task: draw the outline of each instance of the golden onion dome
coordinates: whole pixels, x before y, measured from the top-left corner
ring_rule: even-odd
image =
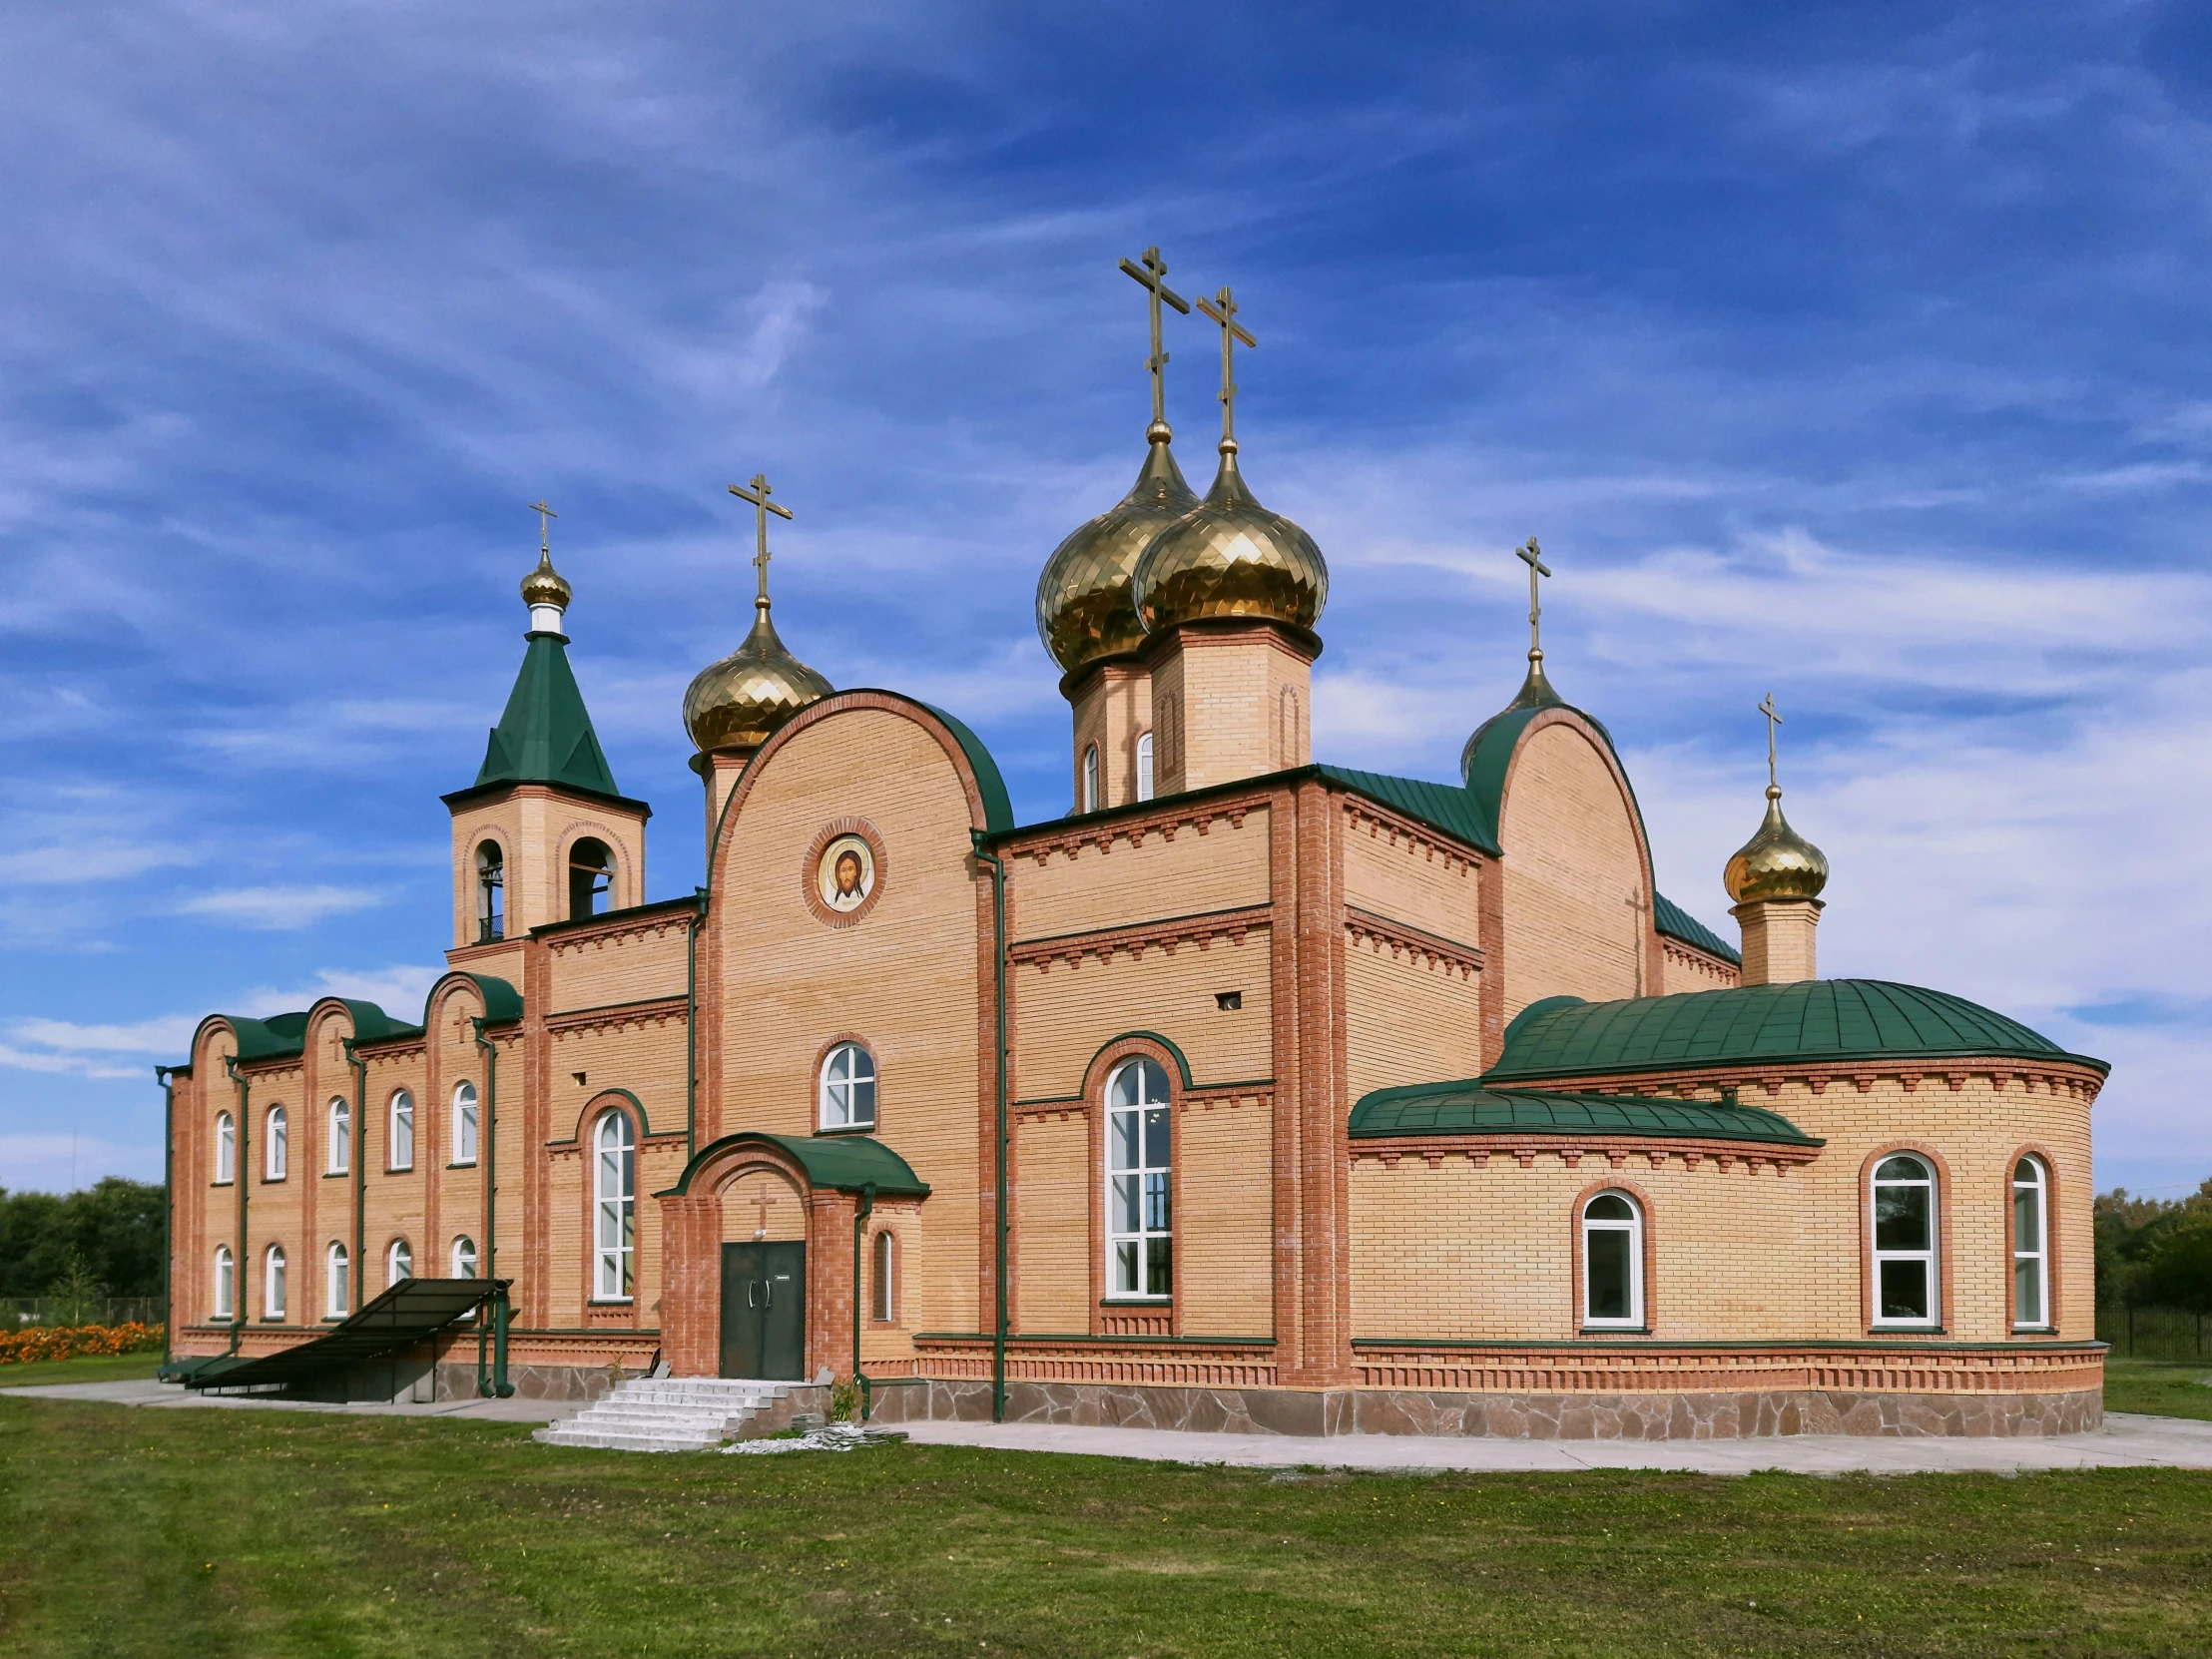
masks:
[[[533,609],[543,606],[565,611],[572,598],[572,591],[567,581],[559,575],[550,562],[549,550],[541,547],[541,558],[537,565],[523,580],[520,587],[521,596],[525,604]]]
[[[1723,877],[1724,886],[1735,903],[1774,899],[1815,899],[1821,893],[1829,877],[1829,864],[1821,850],[1793,831],[1781,810],[1782,789],[1771,784],[1766,791],[1768,806],[1765,821],[1753,837],[1728,860]]]
[[[795,658],[784,646],[773,625],[766,595],[756,600],[757,620],[739,650],[702,670],[688,688],[684,706],[685,728],[700,751],[739,747],[758,748],[789,718],[833,692],[829,680]]]
[[[1137,615],[1148,632],[1196,621],[1224,618],[1266,619],[1311,631],[1325,607],[1328,591],[1327,563],[1312,537],[1294,522],[1263,507],[1248,489],[1237,466],[1235,439],[1222,439],[1220,471],[1206,498],[1154,536],[1136,564],[1134,591]]]
[[[1138,559],[1155,534],[1199,504],[1172,455],[1170,427],[1157,421],[1148,429],[1148,455],[1132,488],[1119,504],[1082,525],[1060,543],[1041,572],[1036,595],[1037,628],[1047,649],[1064,670],[1071,673],[1100,659],[1135,651],[1144,639],[1132,596],[1132,576]]]

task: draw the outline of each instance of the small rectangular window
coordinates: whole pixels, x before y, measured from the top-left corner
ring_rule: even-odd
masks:
[[[1243,1005],[1241,991],[1225,991],[1216,993],[1217,1009],[1223,1011],[1239,1011]]]

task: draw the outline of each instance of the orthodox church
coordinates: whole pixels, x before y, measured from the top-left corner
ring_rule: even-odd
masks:
[[[1161,393],[1163,307],[1188,314],[1155,250],[1133,265],[1151,313],[1153,413],[1134,487],[1044,561],[1036,616],[1071,711],[1068,814],[1018,825],[989,751],[955,715],[890,689],[837,690],[783,645],[768,596],[770,485],[731,486],[756,513],[759,587],[751,633],[692,682],[683,710],[702,800],[707,885],[682,898],[647,900],[647,804],[620,789],[570,669],[566,583],[542,535],[520,673],[474,780],[448,796],[453,911],[446,966],[418,1014],[335,997],[274,1018],[209,1015],[169,1084],[174,1360],[182,1371],[371,1353],[393,1310],[444,1294],[451,1308],[408,1334],[415,1389],[594,1397],[622,1375],[850,1382],[877,1420],[994,1416],[1270,1432],[1616,1436],[2069,1432],[2098,1422],[2103,1352],[2092,1331],[2090,1107],[2108,1068],[1964,998],[1900,982],[1819,978],[1815,943],[1828,867],[1768,789],[1764,823],[1732,858],[1714,857],[1741,940],[1721,938],[1659,892],[1638,801],[1606,725],[1553,689],[1535,626],[1542,553],[1527,543],[1532,635],[1520,692],[1471,732],[1450,781],[1395,777],[1313,758],[1309,709],[1330,577],[1321,547],[1246,483],[1234,423],[1233,348],[1252,343],[1227,289],[1198,303],[1222,330],[1224,432],[1203,498],[1180,471]]]

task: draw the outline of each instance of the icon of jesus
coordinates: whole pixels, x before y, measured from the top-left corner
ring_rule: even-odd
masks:
[[[848,835],[840,837],[825,850],[820,871],[821,898],[830,909],[849,913],[864,902],[872,891],[874,870],[872,852],[859,836]]]

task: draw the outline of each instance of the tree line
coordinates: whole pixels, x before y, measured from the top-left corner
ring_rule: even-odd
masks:
[[[166,1190],[160,1185],[109,1177],[91,1187],[63,1195],[0,1190],[0,1298],[90,1294],[117,1297],[155,1297],[165,1294],[163,1252]]]
[[[2095,1197],[2094,1218],[2097,1292],[2099,1299],[2177,1308],[2202,1313],[2212,1312],[2212,1179],[2207,1179],[2195,1194],[2179,1201],[2132,1196],[2123,1187]]]

